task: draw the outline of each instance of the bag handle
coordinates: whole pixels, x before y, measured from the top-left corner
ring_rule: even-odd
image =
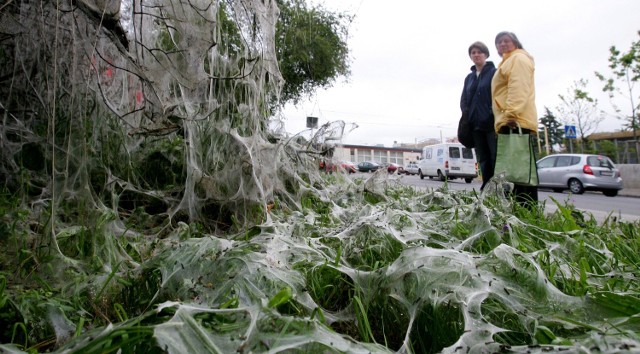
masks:
[[[516,120],[516,125],[518,129],[518,134],[521,135],[522,135],[522,130],[520,125]]]

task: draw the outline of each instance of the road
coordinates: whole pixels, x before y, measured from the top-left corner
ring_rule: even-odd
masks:
[[[608,215],[617,216],[618,220],[629,221],[636,221],[640,220],[640,198],[619,196],[613,197],[607,197],[599,192],[586,192],[581,195],[569,194],[567,190],[563,193],[557,193],[545,190],[539,190],[539,197],[540,201],[546,201],[545,205],[548,212],[552,212],[557,209],[556,204],[549,198],[553,197],[563,206],[567,200],[577,208],[577,209],[591,213],[599,221],[603,221]],[[439,188],[444,183],[436,179],[432,180],[426,178],[422,180],[416,175],[406,175],[402,176],[394,176],[391,178],[401,177],[402,184],[420,187],[433,188]],[[481,183],[477,178],[472,183],[468,184],[461,179],[457,179],[448,182],[451,189],[460,190],[470,190],[475,189],[479,191]],[[361,175],[366,178],[366,173]]]

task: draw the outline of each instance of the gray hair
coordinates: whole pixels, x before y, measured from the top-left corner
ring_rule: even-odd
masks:
[[[495,43],[496,47],[499,39],[504,36],[509,36],[515,45],[517,49],[524,49],[521,43],[517,37],[513,32],[505,31],[501,31],[503,32],[498,33],[496,37],[495,38]]]

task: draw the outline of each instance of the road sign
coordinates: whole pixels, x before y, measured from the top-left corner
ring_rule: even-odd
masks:
[[[318,124],[318,117],[316,117],[308,116],[307,119],[306,124],[307,128],[317,128]]]
[[[576,139],[577,136],[576,131],[576,127],[573,125],[565,125],[565,138],[570,139]]]

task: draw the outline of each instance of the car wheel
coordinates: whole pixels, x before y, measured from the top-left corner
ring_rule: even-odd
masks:
[[[559,188],[553,188],[552,190],[554,191],[552,192],[561,193],[563,192],[563,189]]]
[[[618,195],[618,190],[603,190],[602,192],[605,196],[610,197],[614,197]]]
[[[575,194],[583,194],[584,192],[584,188],[582,183],[577,179],[573,178],[569,180],[568,185],[571,192]]]
[[[446,179],[446,175],[445,177],[439,169],[438,172],[438,176],[441,181],[446,181],[447,177]]]
[[[418,170],[418,174],[420,178],[420,179],[424,179],[425,176],[423,175],[421,170]]]
[[[472,183],[473,179],[474,178],[465,178],[465,182],[469,184]]]

